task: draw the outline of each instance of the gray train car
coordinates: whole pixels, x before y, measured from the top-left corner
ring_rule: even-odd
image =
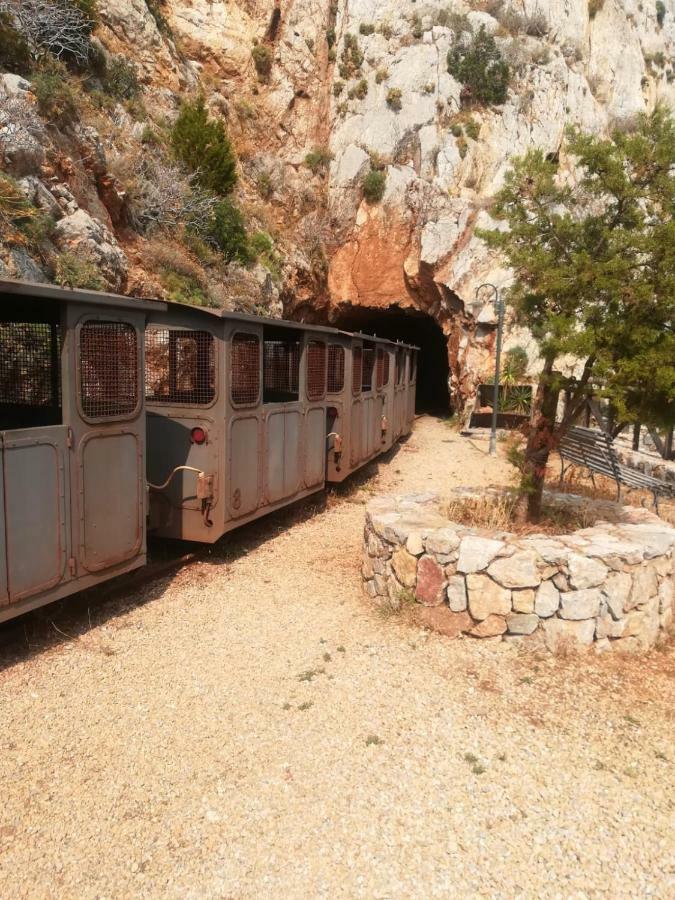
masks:
[[[145,322],[148,311],[165,309],[165,304],[84,291],[73,291],[42,285],[0,280],[0,622],[143,565],[146,561],[145,410],[142,376]]]

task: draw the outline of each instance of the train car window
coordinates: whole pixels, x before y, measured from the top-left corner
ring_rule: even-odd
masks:
[[[362,385],[362,347],[354,347],[352,351],[352,391],[354,395],[358,395],[361,391]]]
[[[300,335],[293,331],[286,334],[284,329],[269,329],[265,328],[263,338],[263,403],[280,403],[298,401],[299,395]]]
[[[344,348],[338,345],[329,345],[328,352],[328,365],[327,388],[328,393],[340,393],[344,387],[345,355]]]
[[[60,358],[62,342],[60,326],[53,322],[0,322],[0,430],[62,424],[61,398],[61,377]]]
[[[405,366],[405,362],[404,351],[401,349],[397,349],[396,354],[396,384],[399,385],[402,383]]]
[[[377,349],[376,370],[376,386],[379,391],[384,385],[384,366],[385,352],[382,347]]]
[[[231,396],[232,404],[236,406],[253,406],[258,404],[260,388],[260,341],[257,335],[246,333],[237,333],[232,337],[231,346]]]
[[[307,344],[307,397],[311,400],[316,400],[320,399],[325,395],[326,389],[326,343],[312,340]]]
[[[80,361],[80,401],[83,414],[89,418],[102,418],[127,416],[135,412],[138,402],[138,342],[136,329],[128,323],[107,321],[89,321],[82,325],[79,339]]]
[[[363,355],[362,389],[363,393],[372,389],[373,379],[373,373],[375,361],[375,350],[364,348]]]
[[[163,329],[151,328],[146,331],[145,346],[145,394],[147,402],[173,404],[206,405],[212,403],[215,397],[215,348],[213,336],[207,332],[176,329]]]
[[[389,382],[390,368],[390,354],[388,350],[384,350],[384,356],[383,379],[383,386],[387,386]]]

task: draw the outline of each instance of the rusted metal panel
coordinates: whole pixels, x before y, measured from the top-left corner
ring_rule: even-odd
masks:
[[[80,561],[88,572],[97,572],[134,557],[141,551],[143,543],[144,509],[142,475],[144,465],[141,439],[134,429],[117,428],[88,431],[80,442],[78,449],[80,509]]]
[[[310,408],[306,413],[305,436],[305,451],[304,455],[305,465],[305,484],[309,487],[324,482],[326,457],[325,446],[326,424],[326,415],[323,407]]]
[[[4,522],[7,559],[7,580],[9,599],[13,602],[49,590],[70,577],[67,568],[69,542],[68,538],[67,497],[68,482],[66,461],[68,430],[66,426],[48,426],[5,432],[3,439]]]
[[[5,514],[4,510],[5,504],[4,492],[3,439],[3,435],[0,433],[0,606],[7,605],[9,602],[7,572]]]
[[[238,416],[231,422],[229,446],[229,506],[231,517],[236,518],[252,513],[258,506],[260,501],[260,429],[258,416],[254,413]]]
[[[265,442],[264,447],[266,476],[265,481],[266,489],[265,493],[268,502],[274,502],[292,495],[300,489],[301,477],[301,455],[302,414],[300,409],[289,409],[269,410],[265,417]]]

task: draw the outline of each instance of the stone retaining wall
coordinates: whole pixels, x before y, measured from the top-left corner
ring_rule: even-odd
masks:
[[[375,601],[398,605],[411,600],[434,609],[435,622],[445,633],[463,633],[482,638],[497,638],[556,649],[562,645],[593,646],[599,651],[611,649],[629,651],[646,649],[664,638],[673,621],[675,529],[645,509],[593,501],[594,511],[611,513],[619,522],[599,521],[592,527],[562,536],[530,535],[523,537],[504,532],[493,533],[453,523],[441,514],[439,498],[433,494],[380,497],[369,504],[366,516],[362,573],[367,594]],[[587,504],[589,499],[557,493],[556,503]],[[456,492],[464,496],[476,496],[468,492]]]

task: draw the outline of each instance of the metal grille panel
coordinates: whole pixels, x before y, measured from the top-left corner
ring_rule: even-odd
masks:
[[[375,361],[375,351],[372,349],[364,349],[363,356],[362,391],[366,392],[372,390],[373,376],[373,372]]]
[[[0,322],[0,404],[31,407],[60,406],[61,398],[60,359],[61,335],[59,326],[45,323]]]
[[[378,391],[384,386],[384,350],[378,347],[377,351],[376,374],[376,384]]]
[[[207,405],[215,398],[215,346],[212,334],[202,331],[188,331],[176,329],[147,329],[146,334],[145,377],[145,399],[152,403]]]
[[[128,323],[95,321],[85,323],[80,330],[80,395],[82,410],[85,416],[92,418],[116,417],[133,413],[138,403],[138,378],[137,333],[134,327]]]
[[[296,338],[289,340],[265,340],[263,347],[263,389],[265,402],[287,402],[299,399],[299,377],[300,343]]]
[[[390,370],[390,352],[385,350],[384,353],[383,379],[383,386],[387,386],[389,382]]]
[[[410,359],[411,363],[410,376],[410,381],[411,383],[416,380],[417,370],[417,351],[410,351]]]
[[[328,393],[338,393],[342,391],[344,387],[345,353],[344,348],[338,345],[329,345],[328,352],[328,365],[327,388]]]
[[[396,352],[396,384],[399,385],[401,384],[403,378],[404,366],[404,350],[399,348]]]
[[[307,346],[307,395],[309,400],[319,400],[325,395],[326,389],[326,346],[324,342],[316,341],[310,341]]]
[[[358,395],[361,391],[362,381],[362,349],[359,347],[355,347],[352,352],[352,390],[354,395]]]
[[[231,346],[231,399],[233,404],[237,406],[251,406],[257,404],[260,390],[260,339],[255,335],[247,333],[238,333],[233,336]]]

